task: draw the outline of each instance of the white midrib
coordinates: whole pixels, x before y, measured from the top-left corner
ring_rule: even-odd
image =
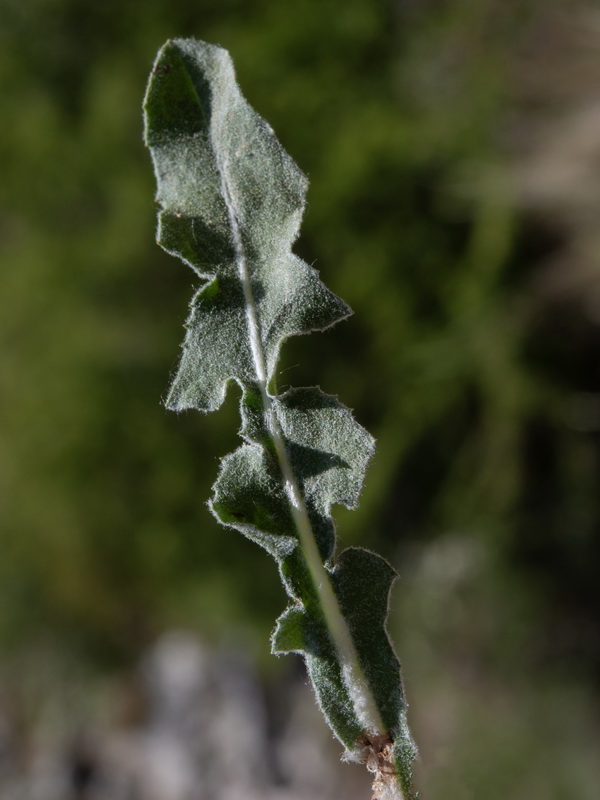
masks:
[[[228,164],[217,164],[221,180],[222,192],[229,218],[234,242],[238,272],[243,288],[251,350],[268,426],[276,451],[292,513],[308,568],[323,610],[326,623],[342,667],[342,675],[359,720],[366,732],[373,734],[384,734],[385,728],[382,719],[362,668],[346,621],[342,613],[329,576],[322,562],[301,490],[293,470],[280,425],[274,409],[272,399],[268,392],[268,379],[265,356],[250,275],[237,216],[227,181]]]

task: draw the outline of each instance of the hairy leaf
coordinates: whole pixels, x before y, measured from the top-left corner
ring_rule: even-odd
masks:
[[[206,282],[193,299],[181,364],[170,391],[168,406],[176,410],[193,407],[203,411],[215,410],[223,402],[228,381],[235,380],[242,384],[258,380],[252,338],[248,332],[247,289],[251,290],[256,319],[256,346],[261,347],[267,381],[273,377],[282,340],[292,335],[326,328],[351,313],[347,306],[324,287],[316,271],[290,252],[299,227],[308,181],[277,141],[270,126],[255,113],[240,94],[228,53],[219,47],[186,40],[174,40],[161,49],[146,96],[146,141],[151,149],[158,184],[157,199],[160,205],[158,241],[167,251],[184,259]]]
[[[242,446],[222,460],[210,509],[223,524],[236,529],[266,549],[276,560],[291,604],[278,620],[271,642],[274,653],[297,652],[304,656],[319,704],[349,758],[368,761],[376,774],[376,791],[380,797],[413,797],[409,767],[416,753],[408,732],[399,664],[385,630],[389,592],[396,573],[384,559],[360,548],[349,548],[335,559],[335,529],[331,514],[333,504],[355,507],[375,442],[338,400],[316,388],[292,389],[278,396],[273,385],[280,349],[286,337],[328,327],[351,313],[346,305],[323,285],[317,272],[292,253],[304,205],[307,180],[276,139],[270,126],[251,109],[238,90],[230,57],[222,48],[192,40],[171,40],[160,50],[148,86],[145,104],[146,141],[151,150],[158,187],[160,245],[192,267],[202,282],[192,301],[181,361],[167,398],[170,409],[215,410],[222,404],[230,381],[241,386]]]

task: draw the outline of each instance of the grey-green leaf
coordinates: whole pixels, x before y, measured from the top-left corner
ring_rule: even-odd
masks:
[[[416,752],[406,725],[406,709],[398,663],[386,631],[388,599],[395,572],[384,559],[363,549],[348,548],[335,559],[335,528],[331,513],[334,504],[355,507],[375,442],[338,400],[316,388],[293,389],[277,396],[273,382],[281,346],[288,336],[326,328],[351,313],[347,306],[324,286],[317,273],[291,251],[305,206],[306,178],[276,139],[269,125],[251,109],[238,90],[230,57],[222,48],[193,40],[171,40],[158,53],[145,98],[145,138],[154,162],[160,211],[157,236],[160,246],[192,267],[201,282],[193,298],[180,363],[166,402],[171,409],[216,410],[223,402],[231,381],[241,386],[242,445],[222,460],[210,506],[217,519],[261,545],[274,557],[291,604],[279,618],[271,641],[274,653],[299,652],[304,656],[320,707],[350,757],[376,759],[375,797],[412,799],[411,764]]]
[[[168,252],[178,255],[209,283],[194,297],[180,366],[168,398],[168,407],[178,410],[194,407],[204,411],[217,409],[224,399],[228,382],[235,380],[243,384],[261,379],[251,346],[243,284],[250,286],[267,380],[272,379],[282,342],[289,336],[327,328],[350,313],[350,309],[323,285],[317,272],[290,251],[298,231],[305,200],[307,180],[276,139],[270,126],[251,108],[239,92],[230,57],[223,48],[191,40],[171,40],[159,52],[147,90],[145,102],[145,138],[152,155],[157,181],[157,199],[161,207],[158,241]]]
[[[348,622],[364,671],[373,691],[382,718],[390,735],[410,747],[414,758],[415,750],[406,725],[406,706],[399,674],[400,666],[390,642],[386,627],[390,589],[397,575],[388,562],[376,554],[360,548],[347,548],[340,556],[335,567],[331,572],[332,582],[342,610]],[[361,731],[354,715],[347,715],[347,709],[353,707],[347,689],[341,677],[336,656],[323,633],[323,624],[301,605],[296,604],[288,608],[279,619],[272,637],[272,648],[274,653],[297,652],[306,654],[309,668],[315,678],[314,683],[320,707],[350,752],[354,750]]]
[[[334,527],[331,518],[331,505],[340,504],[352,509],[356,505],[368,462],[373,454],[375,440],[354,419],[350,411],[334,397],[314,387],[290,390],[272,400],[273,408],[283,435],[292,467],[303,493],[314,533],[323,561],[327,563],[334,553]],[[220,521],[257,540],[257,520],[261,521],[263,533],[276,537],[295,529],[289,510],[289,501],[285,495],[274,455],[256,445],[264,440],[264,415],[259,403],[249,403],[247,393],[242,402],[242,434],[252,445],[243,446],[223,460],[211,506]],[[260,541],[274,556],[281,549],[274,538]]]

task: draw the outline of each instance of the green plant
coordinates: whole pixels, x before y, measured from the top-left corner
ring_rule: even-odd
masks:
[[[169,409],[218,410],[232,381],[241,387],[242,446],[223,459],[210,506],[216,518],[263,546],[276,560],[291,604],[278,620],[272,638],[273,653],[299,652],[304,656],[319,705],[349,759],[363,761],[375,773],[374,798],[414,798],[411,767],[416,751],[409,732],[399,665],[385,629],[389,594],[396,573],[384,559],[364,549],[349,547],[336,557],[331,505],[355,506],[375,442],[342,404],[316,387],[277,392],[276,370],[281,343],[289,336],[327,328],[350,314],[349,308],[323,285],[316,272],[290,251],[299,229],[307,186],[306,178],[279,144],[268,124],[251,109],[238,90],[230,57],[222,48],[193,40],[171,40],[158,52],[145,97],[145,140],[151,151],[158,185],[159,218],[158,243],[192,267],[204,282],[193,298],[181,361],[167,400]]]

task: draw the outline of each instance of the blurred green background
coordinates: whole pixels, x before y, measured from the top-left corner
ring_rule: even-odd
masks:
[[[599,781],[600,565],[600,134],[597,75],[600,67],[600,16],[597,4],[575,0],[194,0],[102,0],[0,0],[0,164],[1,507],[0,640],[5,665],[17,662],[34,645],[77,660],[93,672],[128,670],[161,631],[186,626],[211,641],[239,637],[268,674],[286,668],[268,656],[268,633],[286,601],[274,567],[264,552],[213,522],[205,505],[221,456],[236,446],[237,396],[233,391],[224,410],[211,417],[168,414],[160,404],[178,356],[194,275],[156,247],[153,171],[141,141],[141,100],[155,52],[171,36],[197,36],[230,49],[243,91],[311,180],[308,206],[297,250],[356,313],[333,331],[286,344],[279,384],[319,385],[348,404],[379,442],[359,511],[338,513],[340,543],[366,545],[391,558],[402,576],[393,596],[393,632],[403,661],[428,798],[595,798]]]

